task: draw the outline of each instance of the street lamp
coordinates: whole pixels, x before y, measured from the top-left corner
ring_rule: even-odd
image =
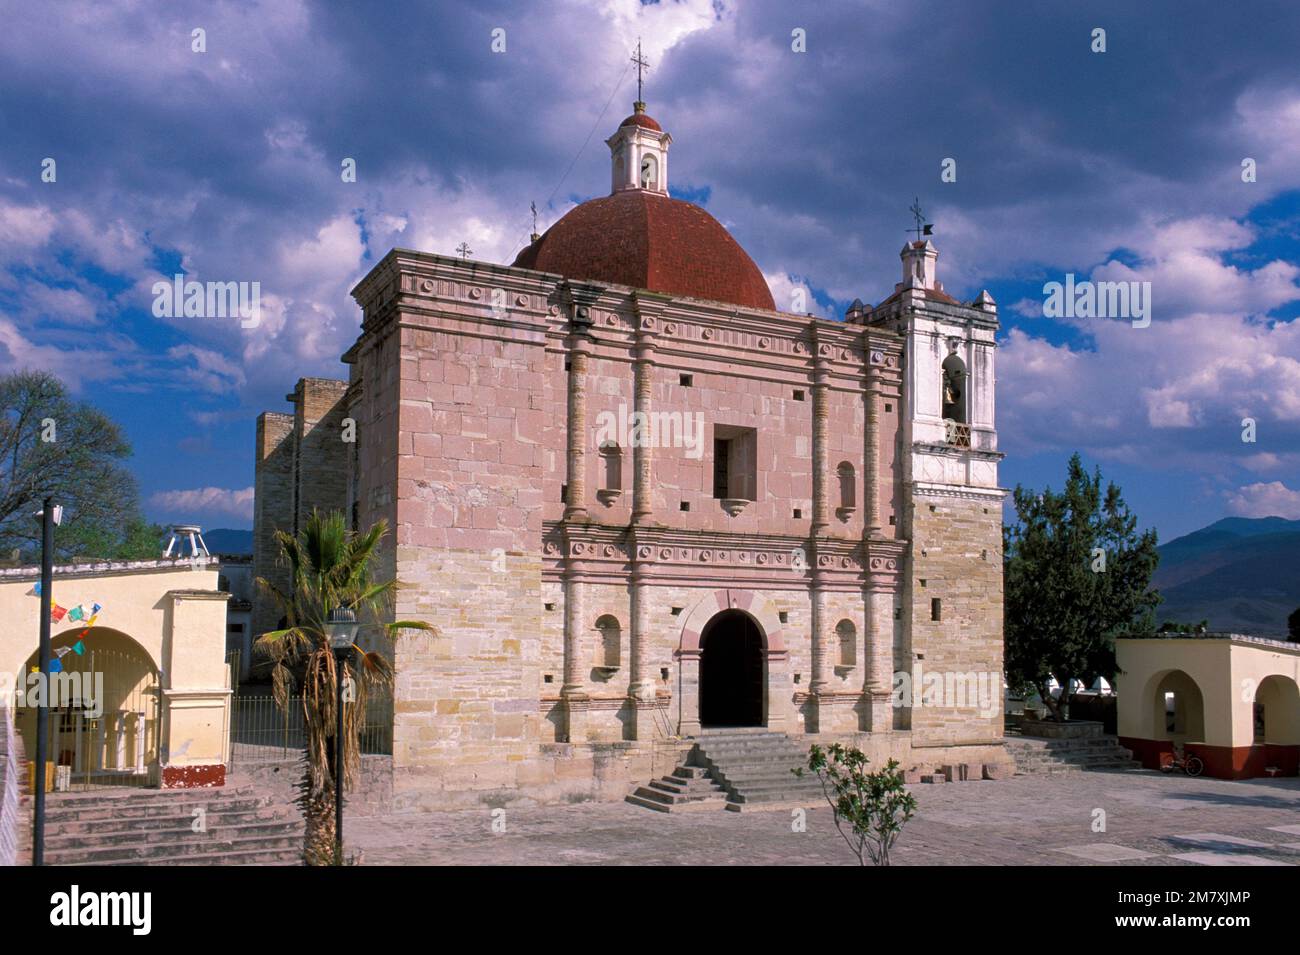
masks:
[[[42,529],[41,580],[38,666],[42,687],[37,712],[37,742],[34,803],[32,865],[43,866],[44,858],[45,802],[45,771],[49,747],[48,707],[51,658],[52,569],[54,544],[54,526],[62,522],[63,508],[53,504],[52,497],[44,497],[41,510],[34,515],[40,520]]]
[[[328,615],[326,627],[328,632],[330,647],[335,656],[336,672],[336,717],[334,785],[335,791],[335,822],[334,865],[342,865],[343,831],[344,726],[343,707],[343,692],[345,663],[359,627],[355,612],[347,607],[335,607]]]

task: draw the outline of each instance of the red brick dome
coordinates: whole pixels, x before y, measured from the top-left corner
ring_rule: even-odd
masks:
[[[665,293],[774,311],[774,300],[763,276],[748,254],[708,212],[693,204],[643,190],[630,189],[582,203],[563,216],[543,236],[519,253],[513,266],[563,275],[567,278],[611,283]]]
[[[619,128],[630,126],[638,126],[656,131],[662,131],[660,124],[642,111],[638,111],[630,115],[620,123]]]

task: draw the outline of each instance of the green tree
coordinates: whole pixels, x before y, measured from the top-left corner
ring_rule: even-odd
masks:
[[[1116,670],[1113,639],[1122,633],[1153,628],[1153,613],[1161,598],[1149,585],[1158,562],[1156,531],[1136,532],[1136,521],[1114,483],[1108,483],[1103,491],[1100,469],[1088,475],[1077,453],[1070,458],[1065,488],[1059,495],[1046,488],[1040,495],[1017,485],[1014,494],[1017,522],[1004,528],[1004,609],[1005,663],[1009,683],[1014,690],[1036,690],[1055,720],[1065,720],[1075,678],[1088,686],[1097,675],[1112,679]],[[1054,675],[1060,683],[1060,697],[1053,700],[1048,685]]]
[[[867,772],[868,759],[860,750],[835,743],[825,750],[815,743],[810,749],[807,769],[817,775],[832,811],[837,829],[862,866],[869,860],[876,866],[890,865],[890,851],[903,827],[916,812],[916,799],[907,791],[897,762],[891,759],[882,770]],[[797,776],[804,776],[804,768],[791,770]]]
[[[381,620],[397,587],[394,580],[374,584],[370,579],[370,564],[387,529],[382,520],[363,534],[350,531],[343,515],[337,511],[324,515],[313,510],[298,538],[281,531],[275,537],[289,570],[289,589],[284,592],[261,577],[257,582],[278,602],[288,626],[258,636],[257,647],[273,661],[273,695],[279,707],[287,713],[297,672],[301,683],[301,704],[307,736],[306,764],[298,798],[306,824],[303,860],[310,866],[342,862],[335,857],[334,792],[339,774],[335,765],[336,687],[336,658],[330,647],[326,622],[334,608],[351,608],[360,620]],[[353,686],[352,699],[344,702],[343,790],[352,787],[360,762],[359,732],[363,724],[369,692],[391,685],[392,667],[384,655],[354,646],[345,665],[345,680]],[[407,629],[434,630],[426,622],[406,620],[374,624],[393,637]]]
[[[65,510],[62,524],[55,535],[57,560],[78,556],[121,559],[157,556],[161,530],[145,523],[139,509],[137,484],[123,465],[132,453],[119,425],[88,403],[71,400],[61,382],[48,372],[24,371],[0,377],[0,553],[7,555],[16,550],[22,559],[36,559],[40,549],[40,524],[32,518],[47,493]],[[156,530],[154,547],[146,548],[147,538]]]

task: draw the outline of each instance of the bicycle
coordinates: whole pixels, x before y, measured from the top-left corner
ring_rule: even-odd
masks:
[[[1170,760],[1161,764],[1161,771],[1168,774],[1180,769],[1190,777],[1197,777],[1201,775],[1204,769],[1204,764],[1198,757],[1186,755],[1182,747],[1175,747],[1174,751]]]

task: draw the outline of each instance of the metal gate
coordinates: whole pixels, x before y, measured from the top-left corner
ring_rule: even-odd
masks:
[[[143,654],[126,650],[87,647],[82,654],[65,653],[60,660],[61,670],[50,675],[48,729],[47,791],[85,790],[105,786],[157,786],[159,742],[162,738],[160,685],[157,672]],[[34,777],[37,708],[27,705],[20,713]]]

